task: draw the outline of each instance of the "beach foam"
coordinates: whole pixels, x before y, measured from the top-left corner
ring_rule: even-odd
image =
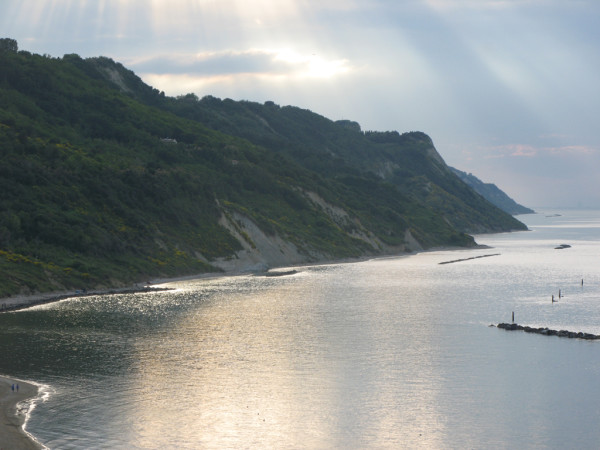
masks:
[[[45,449],[25,428],[30,415],[38,401],[43,400],[48,394],[48,389],[44,386],[9,377],[0,376],[0,448],[7,449]],[[12,389],[12,385],[19,387],[18,391]]]

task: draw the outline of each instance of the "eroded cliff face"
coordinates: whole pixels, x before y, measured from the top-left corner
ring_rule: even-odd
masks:
[[[208,263],[227,272],[264,272],[271,268],[331,261],[331,256],[311,248],[304,242],[301,248],[292,242],[277,234],[267,234],[249,217],[238,212],[223,213],[218,223],[230,232],[239,242],[243,248],[230,257],[217,259],[209,261],[204,258]],[[352,227],[351,236],[368,244],[370,248],[361,256],[386,255],[400,254],[424,250],[423,246],[414,237],[408,228],[404,233],[404,245],[394,246],[387,245],[379,239],[370,231],[363,226],[357,218],[353,218],[348,212],[338,206],[329,203],[314,192],[303,191],[302,193],[315,205],[320,208],[336,223],[341,227]]]
[[[283,239],[278,235],[268,235],[260,229],[256,223],[248,217],[236,212],[221,216],[219,223],[225,228],[239,241],[243,248],[231,257],[219,258],[209,263],[227,272],[260,272],[265,271],[272,267],[277,267],[300,264],[325,259],[324,255],[316,253],[310,254],[303,253],[292,243]]]

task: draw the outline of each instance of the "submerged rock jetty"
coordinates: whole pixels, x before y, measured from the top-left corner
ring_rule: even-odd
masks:
[[[465,258],[447,261],[439,262],[438,264],[440,265],[449,264],[466,261],[482,258],[490,257],[494,256],[498,256],[501,254],[497,253],[495,254],[489,254],[476,256]]]
[[[517,330],[524,331],[530,333],[540,334],[550,336],[554,336],[570,338],[575,338],[589,340],[595,340],[600,339],[600,335],[590,334],[591,333],[576,332],[564,330],[553,330],[545,327],[539,328],[534,328],[532,327],[519,325],[515,323],[500,323],[496,327],[509,331]]]

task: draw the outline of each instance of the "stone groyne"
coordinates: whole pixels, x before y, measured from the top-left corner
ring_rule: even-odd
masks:
[[[494,256],[498,256],[501,254],[497,253],[495,254],[490,254],[482,255],[471,257],[453,260],[440,262],[438,264],[440,265],[449,264],[466,261],[482,258],[490,257]]]
[[[550,336],[554,336],[590,340],[595,340],[600,339],[600,335],[580,332],[575,332],[564,330],[553,330],[545,327],[537,328],[519,325],[515,323],[500,323],[496,327],[509,331],[517,330],[532,333]]]

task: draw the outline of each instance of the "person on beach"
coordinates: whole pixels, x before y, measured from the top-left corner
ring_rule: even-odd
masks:
[[[15,388],[14,382],[11,387],[12,391],[14,392]]]
[[[16,389],[17,393],[19,390],[19,386],[20,385],[16,384]]]

